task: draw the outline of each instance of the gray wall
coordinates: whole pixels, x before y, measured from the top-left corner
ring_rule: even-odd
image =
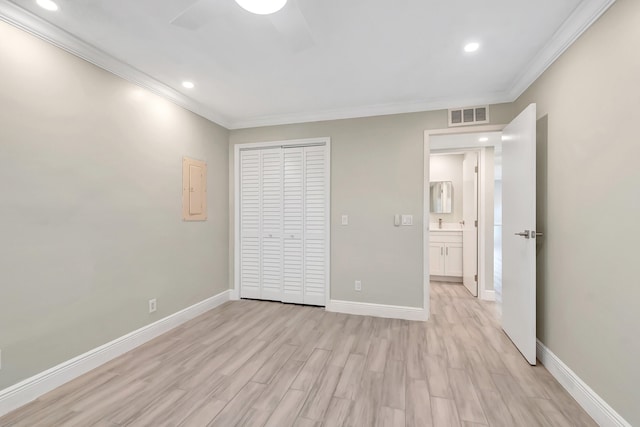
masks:
[[[427,112],[257,128],[230,131],[230,221],[233,222],[234,203],[233,196],[233,145],[242,143],[272,141],[317,137],[331,137],[331,299],[415,307],[422,306],[423,296],[423,182],[424,166],[423,147],[425,129],[447,128],[447,111]],[[491,119],[494,124],[510,122],[513,112],[510,103],[491,106]],[[393,216],[397,214],[414,214],[414,225],[410,227],[394,227]],[[233,267],[234,239],[232,226],[230,236],[230,286],[233,287]],[[340,226],[341,214],[349,214],[349,226]],[[354,280],[362,280],[362,291],[357,293],[354,289]]]
[[[640,338],[640,269],[638,243],[640,232],[640,143],[637,114],[640,109],[640,24],[640,2],[636,0],[619,0],[582,37],[517,100],[515,109],[520,110],[532,101],[538,103],[538,176],[538,229],[546,233],[538,249],[538,336],[548,347],[632,425],[640,425],[639,387],[640,382]]]
[[[1,389],[227,289],[228,285],[228,131],[53,46],[0,22],[0,216],[0,345],[3,360],[0,375]],[[208,161],[208,222],[186,223],[181,221],[181,159],[183,155]],[[147,300],[156,296],[159,311],[148,315]]]

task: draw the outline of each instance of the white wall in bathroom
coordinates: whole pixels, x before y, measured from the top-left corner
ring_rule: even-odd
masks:
[[[453,196],[452,213],[448,214],[438,214],[430,213],[430,223],[437,223],[439,218],[443,218],[443,223],[457,223],[462,220],[462,163],[464,158],[464,154],[432,154],[430,158],[430,181],[452,181],[453,191]]]

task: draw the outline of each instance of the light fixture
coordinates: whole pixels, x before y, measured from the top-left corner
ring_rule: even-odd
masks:
[[[481,137],[480,139],[479,137],[479,142],[488,142],[489,140],[489,138],[487,137]]]
[[[284,7],[288,0],[236,0],[237,3],[244,9],[252,13],[261,15],[265,15],[274,13],[278,11]]]
[[[189,81],[183,81],[182,84],[183,87],[188,89],[192,89],[196,86],[195,85],[193,82]]]
[[[464,46],[464,51],[468,53],[470,53],[474,52],[478,50],[480,46],[480,44],[476,42],[472,42],[467,44]]]
[[[54,1],[50,0],[37,0],[37,4],[41,7],[47,10],[52,11],[57,11],[59,8],[57,4]]]

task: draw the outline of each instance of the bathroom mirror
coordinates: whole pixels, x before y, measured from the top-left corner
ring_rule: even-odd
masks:
[[[451,181],[438,181],[430,183],[430,213],[452,213],[452,192],[453,190]]]

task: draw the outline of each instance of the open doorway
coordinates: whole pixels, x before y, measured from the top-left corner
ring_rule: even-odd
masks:
[[[502,276],[501,263],[501,169],[502,165],[501,154],[502,134],[500,126],[484,126],[458,130],[431,131],[429,135],[429,153],[425,153],[429,163],[425,186],[429,191],[428,241],[424,242],[429,252],[430,289],[436,293],[460,297],[471,297],[490,302],[498,301],[494,306],[496,314],[499,318]]]
[[[425,218],[429,218],[430,206],[430,160],[432,151],[480,149],[479,174],[480,187],[487,190],[480,193],[478,209],[478,291],[481,299],[497,299],[494,281],[494,252],[498,249],[498,266],[502,262],[501,274],[498,278],[499,321],[503,330],[530,364],[535,365],[536,361],[536,248],[538,240],[543,234],[536,229],[536,104],[530,104],[507,125],[495,125],[425,131],[424,169],[425,189],[424,206]],[[429,314],[434,314],[431,303],[430,266],[429,244],[431,231],[429,226],[424,226],[424,287],[425,306]],[[493,185],[486,185],[490,173],[496,174],[495,168],[487,168],[488,153],[502,153],[498,165],[498,175],[501,179],[497,186],[492,176]],[[494,200],[488,201],[487,194],[497,189],[501,191],[501,215],[495,215]],[[469,296],[473,307],[485,301]],[[501,235],[502,239],[496,239],[493,235]],[[469,311],[465,306],[460,312]],[[493,222],[496,216],[499,222]],[[496,245],[496,241],[503,243]]]

